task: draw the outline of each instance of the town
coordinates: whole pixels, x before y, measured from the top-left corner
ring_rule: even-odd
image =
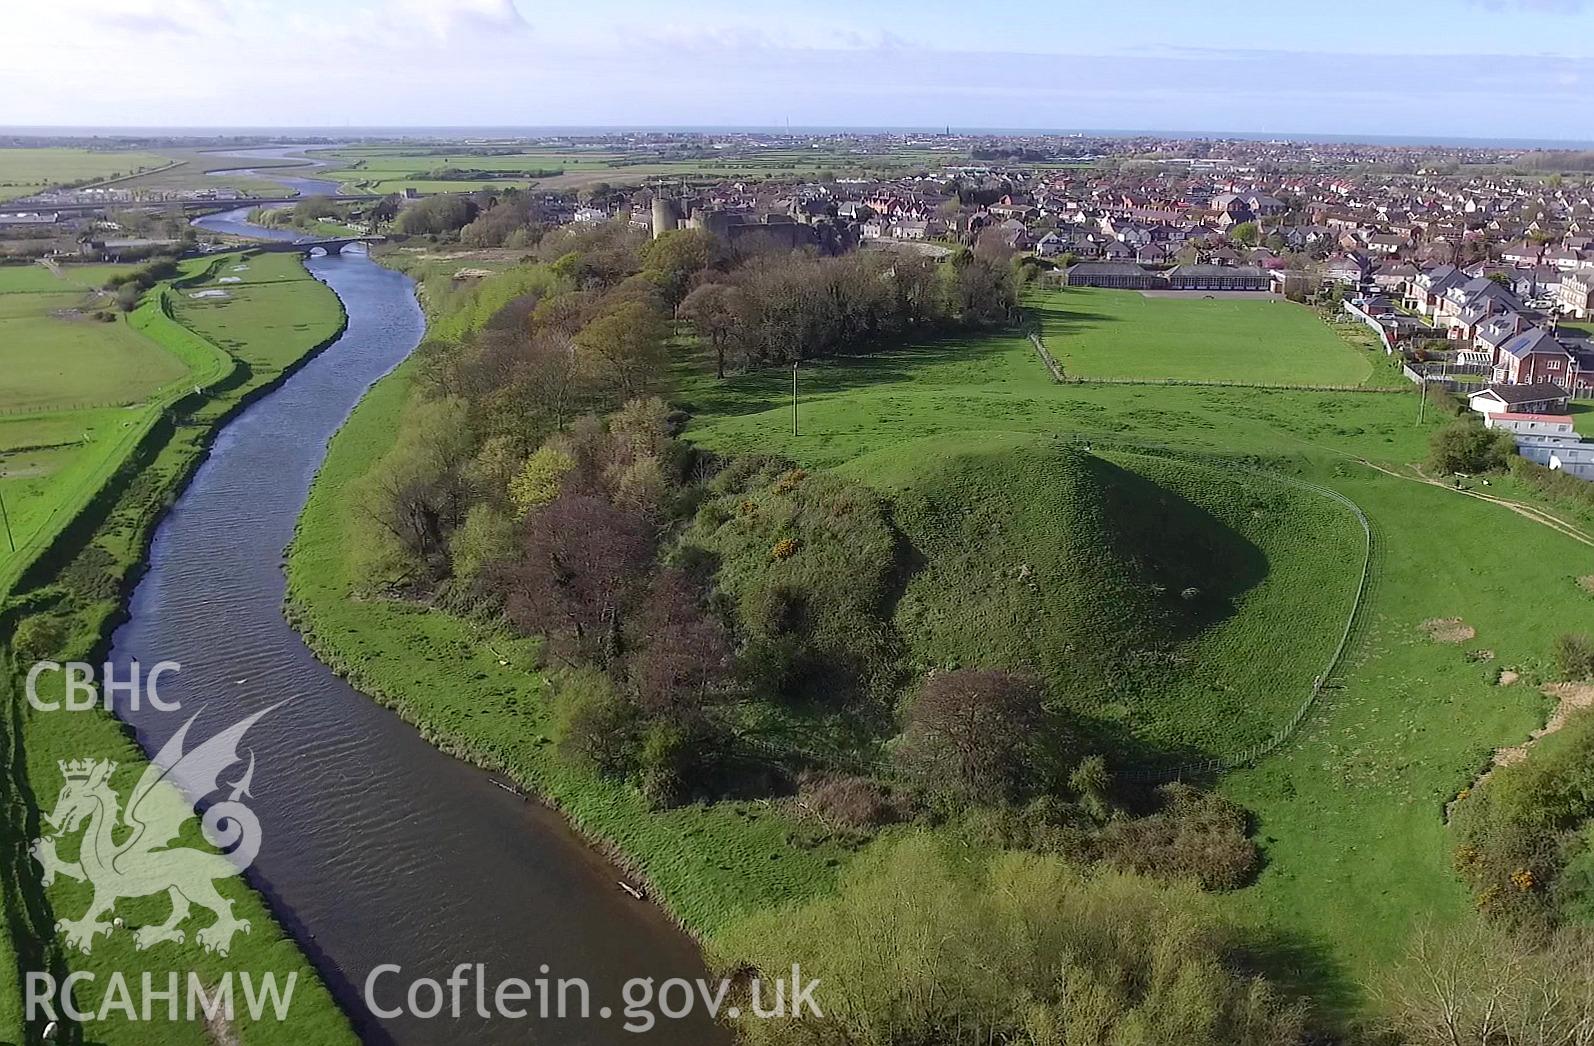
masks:
[[[1525,457],[1582,479],[1594,479],[1594,444],[1582,442],[1568,413],[1570,402],[1594,397],[1594,190],[1588,153],[1235,139],[953,134],[635,134],[397,145],[401,158],[437,166],[383,196],[365,175],[367,160],[340,157],[335,139],[300,144],[293,156],[331,158],[326,177],[340,184],[324,215],[370,232],[390,228],[402,207],[458,180],[465,221],[504,198],[515,201],[518,221],[535,228],[625,221],[654,236],[679,228],[706,229],[731,246],[837,254],[857,249],[901,251],[938,258],[966,248],[989,256],[1034,258],[1042,285],[1221,295],[1272,295],[1339,306],[1369,327],[1411,380],[1461,394],[1515,437]],[[0,205],[0,256],[129,260],[199,246],[188,217],[250,205],[259,198],[227,176],[240,161],[222,162],[203,187],[174,188],[160,174],[196,163],[191,144],[182,158],[100,184],[49,189]],[[601,157],[597,171],[556,192],[544,184],[572,182],[568,170]],[[789,157],[805,154],[828,166],[805,175]],[[212,142],[217,155],[259,141]],[[128,138],[118,148],[170,145]],[[628,174],[673,166],[672,174]],[[476,245],[502,246],[489,232]],[[757,175],[717,174],[746,166]]]

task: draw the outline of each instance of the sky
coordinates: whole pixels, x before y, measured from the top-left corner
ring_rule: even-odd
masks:
[[[1594,140],[1594,0],[1342,0],[1334,4],[1196,5],[1185,0],[1059,1],[1031,5],[939,0],[292,0],[5,0],[0,5],[0,126],[278,127],[781,126],[1129,129]]]

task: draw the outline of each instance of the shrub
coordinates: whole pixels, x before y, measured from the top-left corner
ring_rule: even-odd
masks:
[[[1562,678],[1573,681],[1594,679],[1594,639],[1586,634],[1565,633],[1557,637],[1554,646],[1555,663]]]
[[[793,908],[757,914],[731,926],[714,940],[714,965],[724,970],[790,971],[793,963],[821,983],[815,998],[824,1016],[746,1020],[737,1029],[754,1045],[953,1042],[949,1029],[960,1028],[968,1041],[1028,1043],[1177,1043],[1181,1046],[1284,1046],[1305,1041],[1305,1013],[1266,981],[1244,972],[1240,962],[1247,941],[1197,892],[1119,873],[1083,874],[1053,855],[1007,853],[974,867],[948,859],[930,836],[917,835],[863,854],[844,874],[838,893]]]
[[[1543,928],[1561,922],[1569,911],[1581,910],[1594,901],[1594,886],[1585,877],[1564,875],[1568,868],[1588,861],[1594,820],[1594,712],[1585,710],[1572,715],[1561,729],[1536,741],[1524,760],[1496,767],[1486,782],[1454,805],[1452,819],[1457,837],[1455,867],[1472,888],[1477,907],[1487,916],[1513,927]]]
[[[560,753],[570,761],[611,777],[626,776],[638,766],[641,746],[640,721],[636,708],[615,691],[606,676],[594,670],[574,669],[560,675],[555,682],[554,729]]]
[[[1112,822],[1104,829],[1100,842],[1102,858],[1114,867],[1165,880],[1188,879],[1208,890],[1229,890],[1241,888],[1253,878],[1260,864],[1260,854],[1249,837],[1246,811],[1224,798],[1183,784],[1170,784],[1159,789],[1163,800],[1163,809],[1146,817]]]
[[[59,660],[65,656],[64,646],[69,634],[65,621],[58,616],[47,614],[35,614],[25,617],[16,627],[12,641],[13,648],[20,662],[27,664],[43,660]]]
[[[855,830],[872,829],[904,819],[907,811],[906,801],[888,786],[866,776],[819,772],[805,772],[799,779],[797,802],[801,810],[831,824]]]

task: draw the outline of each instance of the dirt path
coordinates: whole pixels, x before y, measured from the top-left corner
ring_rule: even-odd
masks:
[[[1460,488],[1428,476],[1419,469],[1412,469],[1416,474],[1412,475],[1374,463],[1365,459],[1357,459],[1361,464],[1394,478],[1430,485],[1498,505],[1558,532],[1589,547],[1594,548],[1594,539],[1575,524],[1559,517],[1547,510],[1508,499],[1464,488]]]

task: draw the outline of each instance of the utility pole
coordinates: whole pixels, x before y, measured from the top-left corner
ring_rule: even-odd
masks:
[[[3,523],[10,552],[14,553],[16,550],[13,537],[10,529],[8,516],[4,507],[3,497],[0,497],[0,523]]]
[[[1425,419],[1426,396],[1426,386],[1428,382],[1428,376],[1426,371],[1421,372],[1420,391],[1420,402],[1418,424],[1421,425]]]
[[[792,433],[794,437],[798,435],[798,371],[799,361],[794,360],[792,366]]]

